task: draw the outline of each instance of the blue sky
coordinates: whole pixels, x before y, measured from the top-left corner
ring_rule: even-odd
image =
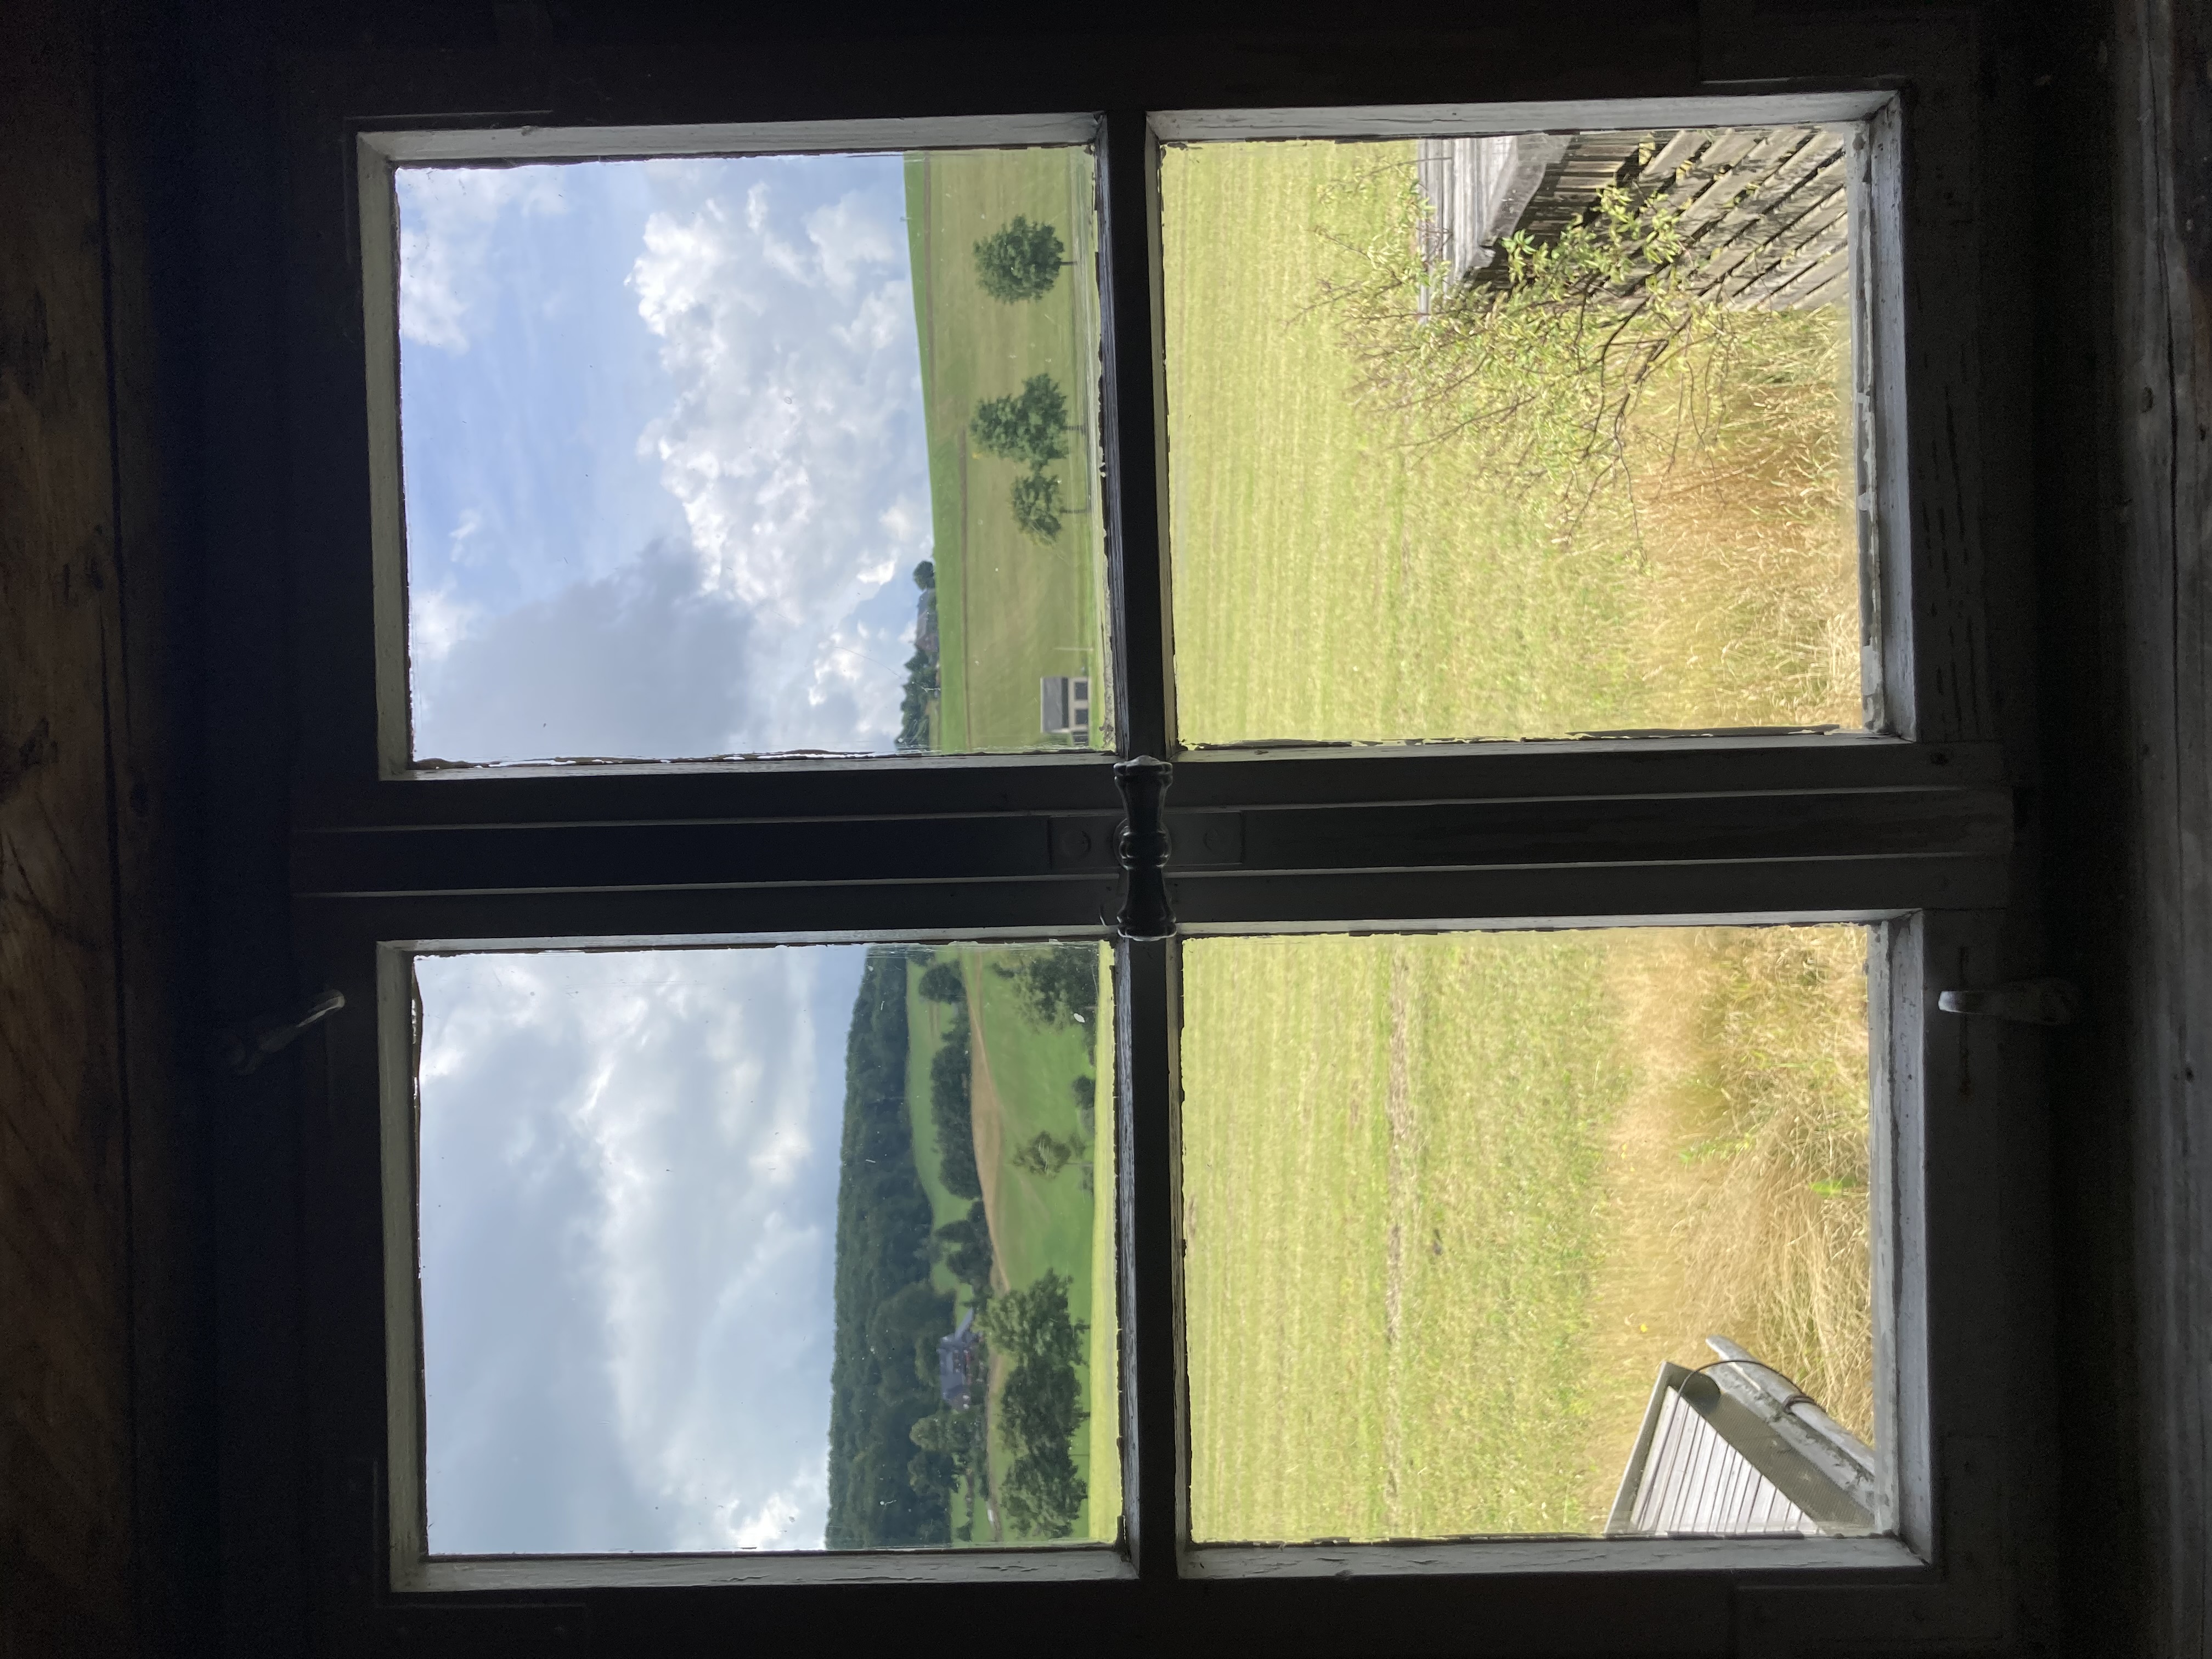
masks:
[[[825,1516],[836,1205],[847,1034],[866,945],[492,954],[417,959],[425,1018],[421,1068],[420,1225],[430,1547],[435,1553],[675,1551],[819,1547]]]
[[[915,619],[911,568],[930,554],[929,494],[900,156],[878,155],[593,162],[501,168],[402,169],[398,174],[402,427],[416,756],[483,763],[572,757],[669,758],[798,749],[888,750]]]

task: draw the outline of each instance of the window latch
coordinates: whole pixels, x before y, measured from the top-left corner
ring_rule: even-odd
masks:
[[[216,1032],[213,1044],[216,1058],[227,1070],[241,1076],[255,1073],[265,1059],[290,1045],[306,1030],[345,1006],[344,995],[331,989],[319,994],[295,1018],[289,1021],[266,1016]]]
[[[1994,1018],[2012,1022],[2055,1026],[2072,1024],[2079,1016],[2082,1004],[2081,992],[2072,982],[2058,978],[2040,978],[2006,983],[1978,990],[1945,990],[1938,996],[1939,1007],[1944,1012],[1963,1016]]]
[[[1120,830],[1118,849],[1124,876],[1122,900],[1116,924],[1122,938],[1136,941],[1167,939],[1177,930],[1163,874],[1170,849],[1164,811],[1164,797],[1173,772],[1171,764],[1147,756],[1139,756],[1114,766],[1115,778],[1124,799],[1126,817]]]

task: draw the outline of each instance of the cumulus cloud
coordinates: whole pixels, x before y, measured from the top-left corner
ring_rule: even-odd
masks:
[[[563,211],[558,167],[541,166],[508,168],[401,168],[394,176],[399,217],[399,328],[402,338],[451,353],[465,353],[470,346],[471,314],[488,301],[496,280],[490,257],[496,221],[511,207],[520,212],[543,214]]]
[[[701,589],[686,549],[654,543],[628,567],[489,617],[474,617],[437,653],[416,647],[413,678],[415,744],[424,757],[514,762],[559,757],[713,756],[742,750],[753,626],[743,606]],[[427,629],[416,621],[410,629],[418,642]]]
[[[803,211],[796,184],[754,179],[741,201],[709,194],[690,211],[655,214],[630,278],[640,314],[661,343],[661,363],[678,391],[674,406],[639,440],[684,513],[703,587],[741,601],[765,624],[782,659],[775,681],[790,686],[818,673],[819,646],[849,622],[854,609],[929,551],[929,498],[912,294],[896,189],[854,189]],[[898,675],[862,676],[870,705],[853,735],[890,732]]]
[[[419,589],[410,593],[409,610],[410,650],[414,660],[428,665],[442,661],[466,635],[479,608],[457,597],[450,582],[435,589]]]
[[[836,1165],[842,1110],[821,1061],[817,1012],[852,996],[859,947],[787,947],[774,950],[483,955],[418,962],[427,1018],[422,1066],[422,1250],[431,1545],[437,1553],[710,1550],[819,1546],[825,1514]]]

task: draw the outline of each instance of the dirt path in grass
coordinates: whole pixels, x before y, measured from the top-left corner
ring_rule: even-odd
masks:
[[[1000,1184],[1003,1121],[980,1017],[981,965],[971,961],[965,965],[969,1014],[972,1061],[970,1116],[977,1166],[988,1228],[993,1241],[993,1290],[1002,1294],[1010,1288],[998,1243],[1003,1235],[1000,1219],[1002,1200]]]

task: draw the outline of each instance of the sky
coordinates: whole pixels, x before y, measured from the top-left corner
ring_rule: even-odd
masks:
[[[422,1002],[419,1201],[429,1545],[434,1554],[818,1548],[826,1515],[836,1213],[846,1037],[867,946],[814,945],[742,949],[480,954],[416,958]]]
[[[676,758],[806,749],[878,753],[891,748],[915,613],[911,569],[930,554],[929,490],[901,158],[895,155],[677,159],[399,171],[401,404],[415,750],[417,758],[495,763],[560,757]]]

